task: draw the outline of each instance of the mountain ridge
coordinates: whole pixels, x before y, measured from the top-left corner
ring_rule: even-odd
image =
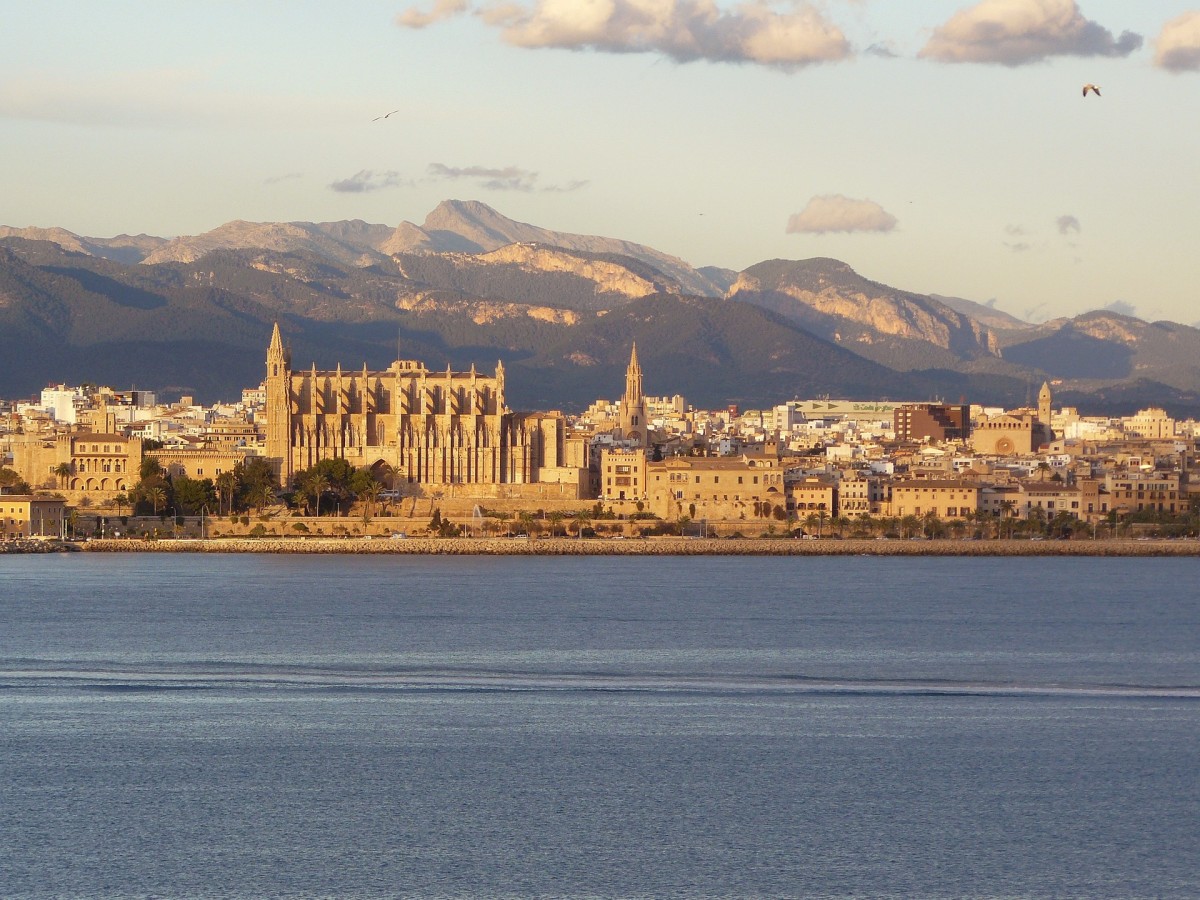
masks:
[[[1064,396],[1144,398],[1149,402],[1191,403],[1190,393],[1200,391],[1200,330],[1173,323],[1148,323],[1102,310],[1035,326],[971,301],[907,292],[866,278],[838,259],[765,260],[739,272],[715,268],[697,269],[677,258],[628,241],[557,232],[512,220],[478,201],[443,201],[418,226],[406,221],[395,227],[357,220],[317,223],[229,223],[192,238],[83,238],[61,229],[0,229],[0,321],[6,358],[29,361],[0,373],[0,391],[31,390],[30,377],[77,378],[71,359],[96,360],[95,347],[125,338],[141,355],[124,355],[137,382],[187,386],[190,379],[232,389],[234,377],[256,381],[262,330],[278,319],[295,339],[296,349],[328,363],[387,365],[401,342],[407,355],[441,366],[502,357],[533,396],[562,408],[582,405],[588,377],[627,361],[611,347],[601,354],[591,343],[609,341],[619,325],[630,338],[637,332],[644,365],[657,361],[697,391],[696,402],[769,400],[817,391],[871,399],[904,391],[910,399],[967,394],[983,403],[1019,402],[1031,382],[1056,379]],[[249,364],[229,365],[223,376],[196,378],[187,368],[206,364],[191,348],[203,344],[210,359],[252,352]],[[805,351],[797,355],[761,339],[756,330]],[[539,368],[555,382],[549,389],[536,386]],[[53,359],[71,369],[55,373],[45,364]]]

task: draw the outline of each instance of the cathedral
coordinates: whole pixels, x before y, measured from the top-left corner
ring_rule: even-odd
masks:
[[[276,323],[266,355],[266,457],[277,468],[280,486],[289,486],[294,475],[326,459],[341,458],[357,468],[369,467],[395,483],[440,489],[451,496],[483,498],[537,496],[545,493],[544,485],[557,485],[557,492],[585,496],[587,484],[586,444],[568,437],[562,413],[515,413],[506,408],[504,367],[499,362],[492,377],[476,372],[430,371],[419,361],[398,360],[382,371],[317,370],[294,370]]]

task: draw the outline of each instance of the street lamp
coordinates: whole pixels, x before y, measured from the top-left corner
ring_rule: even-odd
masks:
[[[201,540],[204,540],[206,536],[205,525],[205,518],[207,514],[207,506],[203,505],[201,509]]]

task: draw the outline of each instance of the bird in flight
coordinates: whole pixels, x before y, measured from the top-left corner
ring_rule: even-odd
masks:
[[[1082,95],[1085,99],[1090,89],[1097,96],[1101,96],[1100,91],[1100,86],[1090,83],[1086,83],[1082,89]]]
[[[372,121],[378,121],[382,119],[385,119],[391,115],[399,111],[398,108],[397,110],[393,110],[383,115],[374,118]]]

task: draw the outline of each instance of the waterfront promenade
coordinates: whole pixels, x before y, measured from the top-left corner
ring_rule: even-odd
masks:
[[[1076,540],[1072,541],[990,540],[840,540],[652,538],[645,539],[505,538],[285,538],[223,538],[219,539],[91,540],[71,546],[90,552],[188,552],[199,553],[483,555],[595,556],[700,555],[814,556],[845,555],[900,556],[1200,556],[1200,541],[1193,539],[1163,540]]]

